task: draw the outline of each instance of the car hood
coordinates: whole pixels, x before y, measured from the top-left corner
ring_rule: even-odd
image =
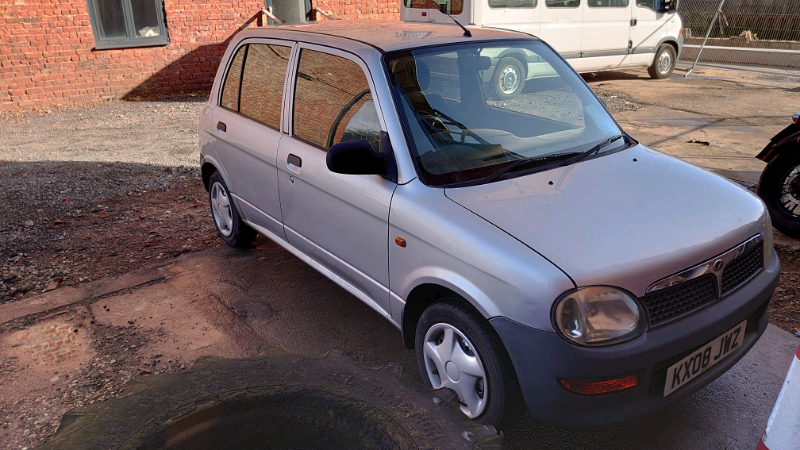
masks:
[[[649,285],[658,280],[711,258],[765,230],[766,212],[760,199],[743,188],[719,176],[665,154],[638,145],[629,149],[564,167],[484,185],[445,189],[445,196],[501,229],[552,262],[573,279],[577,286],[612,285],[624,288],[641,297]]]

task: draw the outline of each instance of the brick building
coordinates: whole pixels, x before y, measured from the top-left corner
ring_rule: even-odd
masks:
[[[241,29],[260,25],[263,0],[218,0],[211,2],[196,0],[0,0],[0,111],[58,104],[74,103],[128,95],[195,91],[209,88],[228,40]],[[312,0],[312,6],[342,19],[398,19],[400,0]]]

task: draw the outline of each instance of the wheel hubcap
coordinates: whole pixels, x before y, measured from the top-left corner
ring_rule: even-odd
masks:
[[[659,61],[659,66],[661,73],[667,73],[669,70],[671,66],[671,55],[666,51],[661,54]]]
[[[486,407],[487,391],[488,384],[484,367],[472,344],[461,331],[449,324],[441,323],[432,326],[425,335],[423,351],[426,372],[433,388],[451,388],[458,396],[462,411],[470,418],[474,418],[480,415]]]
[[[780,202],[783,208],[790,214],[796,217],[800,215],[800,166],[795,166],[782,178],[780,183],[781,191]]]
[[[212,185],[210,194],[211,206],[213,216],[217,227],[221,234],[228,237],[232,233],[233,219],[229,196],[224,186],[221,183],[217,182]]]
[[[501,73],[500,81],[500,85],[501,91],[505,94],[512,94],[516,89],[519,83],[519,75],[514,67],[509,66],[503,69]]]

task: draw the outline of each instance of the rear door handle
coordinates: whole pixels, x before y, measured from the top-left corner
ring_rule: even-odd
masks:
[[[299,168],[302,167],[302,159],[299,157],[293,154],[289,154],[287,158],[287,163],[288,163],[295,166]]]
[[[638,22],[636,18],[632,18],[630,21],[630,26],[636,26]]]
[[[217,123],[217,130],[219,131],[226,132],[227,129],[226,124],[220,121],[220,122]]]

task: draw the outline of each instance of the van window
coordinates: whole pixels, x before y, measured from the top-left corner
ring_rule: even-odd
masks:
[[[629,0],[587,0],[588,7],[627,7],[629,4]]]
[[[239,106],[239,93],[242,69],[243,63],[247,49],[247,44],[239,49],[233,59],[229,68],[223,88],[221,98],[220,105],[225,108],[238,112]]]
[[[580,6],[580,0],[545,0],[545,3],[548,8],[575,8]]]
[[[361,67],[354,62],[344,58],[313,50],[303,49],[301,53],[295,90],[294,109],[294,125],[293,132],[296,137],[326,150],[335,144],[346,141],[365,139],[378,151],[381,128],[367,79]]]
[[[489,6],[492,8],[535,8],[537,5],[537,0],[489,0]]]
[[[284,84],[291,48],[286,46],[259,44],[250,44],[242,76],[239,112],[255,120],[278,130],[280,126]]]
[[[448,14],[461,14],[463,11],[463,0],[403,0],[403,3],[406,8],[425,9],[432,9],[437,7],[442,11]]]

